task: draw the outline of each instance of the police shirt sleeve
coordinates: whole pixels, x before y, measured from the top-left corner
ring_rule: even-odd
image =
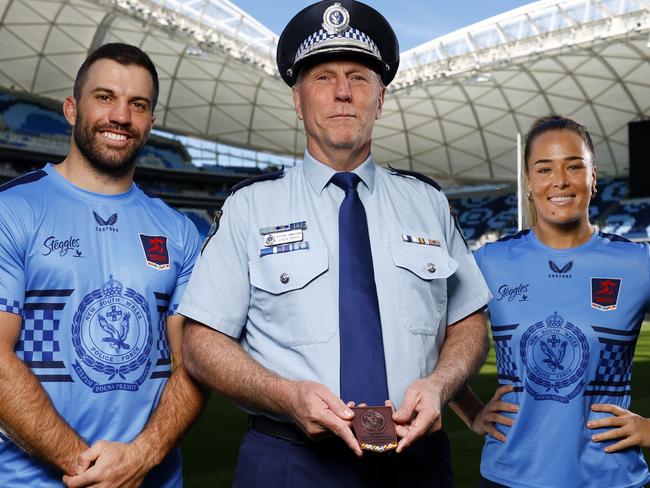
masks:
[[[223,207],[218,229],[206,243],[195,265],[178,312],[192,319],[233,337],[238,338],[246,322],[250,297],[250,285],[248,273],[248,258],[246,248],[246,212],[240,209],[241,196],[237,194],[227,199]]]
[[[447,309],[447,316],[448,324],[453,324],[485,306],[491,298],[491,294],[472,254],[469,250],[461,229],[449,206],[447,199],[442,193],[438,192],[440,200],[440,209],[449,255],[459,264],[456,272],[447,279],[447,287],[448,300]]]
[[[26,284],[24,264],[27,241],[24,230],[26,226],[18,219],[16,210],[10,211],[3,203],[0,207],[0,311],[22,315]]]
[[[183,216],[181,235],[183,238],[183,263],[176,280],[174,291],[171,298],[168,313],[170,315],[176,314],[180,302],[190,277],[201,246],[199,233],[194,224],[189,218]]]

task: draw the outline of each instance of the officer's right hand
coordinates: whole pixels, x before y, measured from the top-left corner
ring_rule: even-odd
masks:
[[[354,414],[346,404],[326,387],[319,383],[311,381],[295,381],[293,385],[292,397],[290,404],[289,413],[298,426],[310,437],[316,437],[328,433],[333,433],[342,439],[358,457],[362,455],[359,444],[351,430],[351,420]]]

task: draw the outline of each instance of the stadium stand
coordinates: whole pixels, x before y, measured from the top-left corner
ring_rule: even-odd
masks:
[[[181,209],[197,226],[202,235],[206,235],[209,230],[214,212],[221,206],[233,184],[263,171],[260,167],[244,166],[224,166],[220,164],[206,164],[198,168],[192,162],[192,157],[182,142],[157,133],[151,135],[137,162],[136,181],[150,193]],[[67,154],[71,129],[61,112],[60,104],[51,100],[15,92],[0,91],[0,181],[5,181],[28,171],[41,167],[44,161],[59,162]],[[491,240],[517,231],[517,196],[510,185],[484,184],[465,186],[449,185],[450,202],[458,216],[459,222],[471,247],[475,248],[486,239]],[[628,184],[625,178],[599,180],[598,192],[590,207],[590,219],[606,232],[616,233],[635,240],[650,240],[650,199],[620,202],[628,193]],[[265,170],[277,169],[271,166]]]
[[[148,192],[165,200],[168,204],[181,208],[195,224],[204,237],[209,230],[213,214],[222,204],[234,184],[260,172],[260,168],[242,167],[205,166],[198,168],[192,164],[192,157],[182,142],[156,134],[152,134],[137,161],[135,180]],[[62,114],[60,103],[16,92],[0,91],[0,183],[40,167],[47,161],[55,163],[61,161],[68,152],[71,128]]]
[[[650,241],[650,199],[624,200],[629,191],[628,181],[623,178],[607,178],[598,181],[598,191],[590,206],[590,220],[605,232],[618,234],[631,240]],[[458,198],[450,198],[450,202],[456,213],[462,229],[470,246],[477,249],[484,240],[494,240],[504,235],[515,233],[517,229],[517,202],[516,193],[512,192],[501,195],[481,195]]]

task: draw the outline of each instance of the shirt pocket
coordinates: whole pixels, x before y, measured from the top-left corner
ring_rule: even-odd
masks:
[[[296,346],[328,342],[336,333],[338,329],[337,315],[334,310],[336,303],[331,284],[327,249],[310,249],[266,256],[249,263],[250,280],[253,287],[251,298],[251,308],[263,319],[264,331],[274,341],[289,346]]]
[[[447,305],[447,278],[455,272],[458,266],[457,262],[447,254],[445,250],[434,246],[417,245],[410,243],[406,243],[398,245],[393,245],[388,248],[395,266],[395,270],[400,299],[399,307],[402,324],[414,334],[427,335],[435,335],[438,330],[440,320],[443,315]]]

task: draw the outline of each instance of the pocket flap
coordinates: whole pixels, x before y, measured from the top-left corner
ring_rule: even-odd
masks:
[[[410,243],[404,243],[402,244],[389,246],[389,251],[396,266],[410,271],[420,278],[425,280],[442,279],[447,278],[455,272],[459,264],[439,247],[422,245],[418,245]]]
[[[327,249],[309,249],[266,256],[249,263],[250,279],[253,286],[273,294],[278,294],[302,288],[317,277],[328,270],[328,258]]]

